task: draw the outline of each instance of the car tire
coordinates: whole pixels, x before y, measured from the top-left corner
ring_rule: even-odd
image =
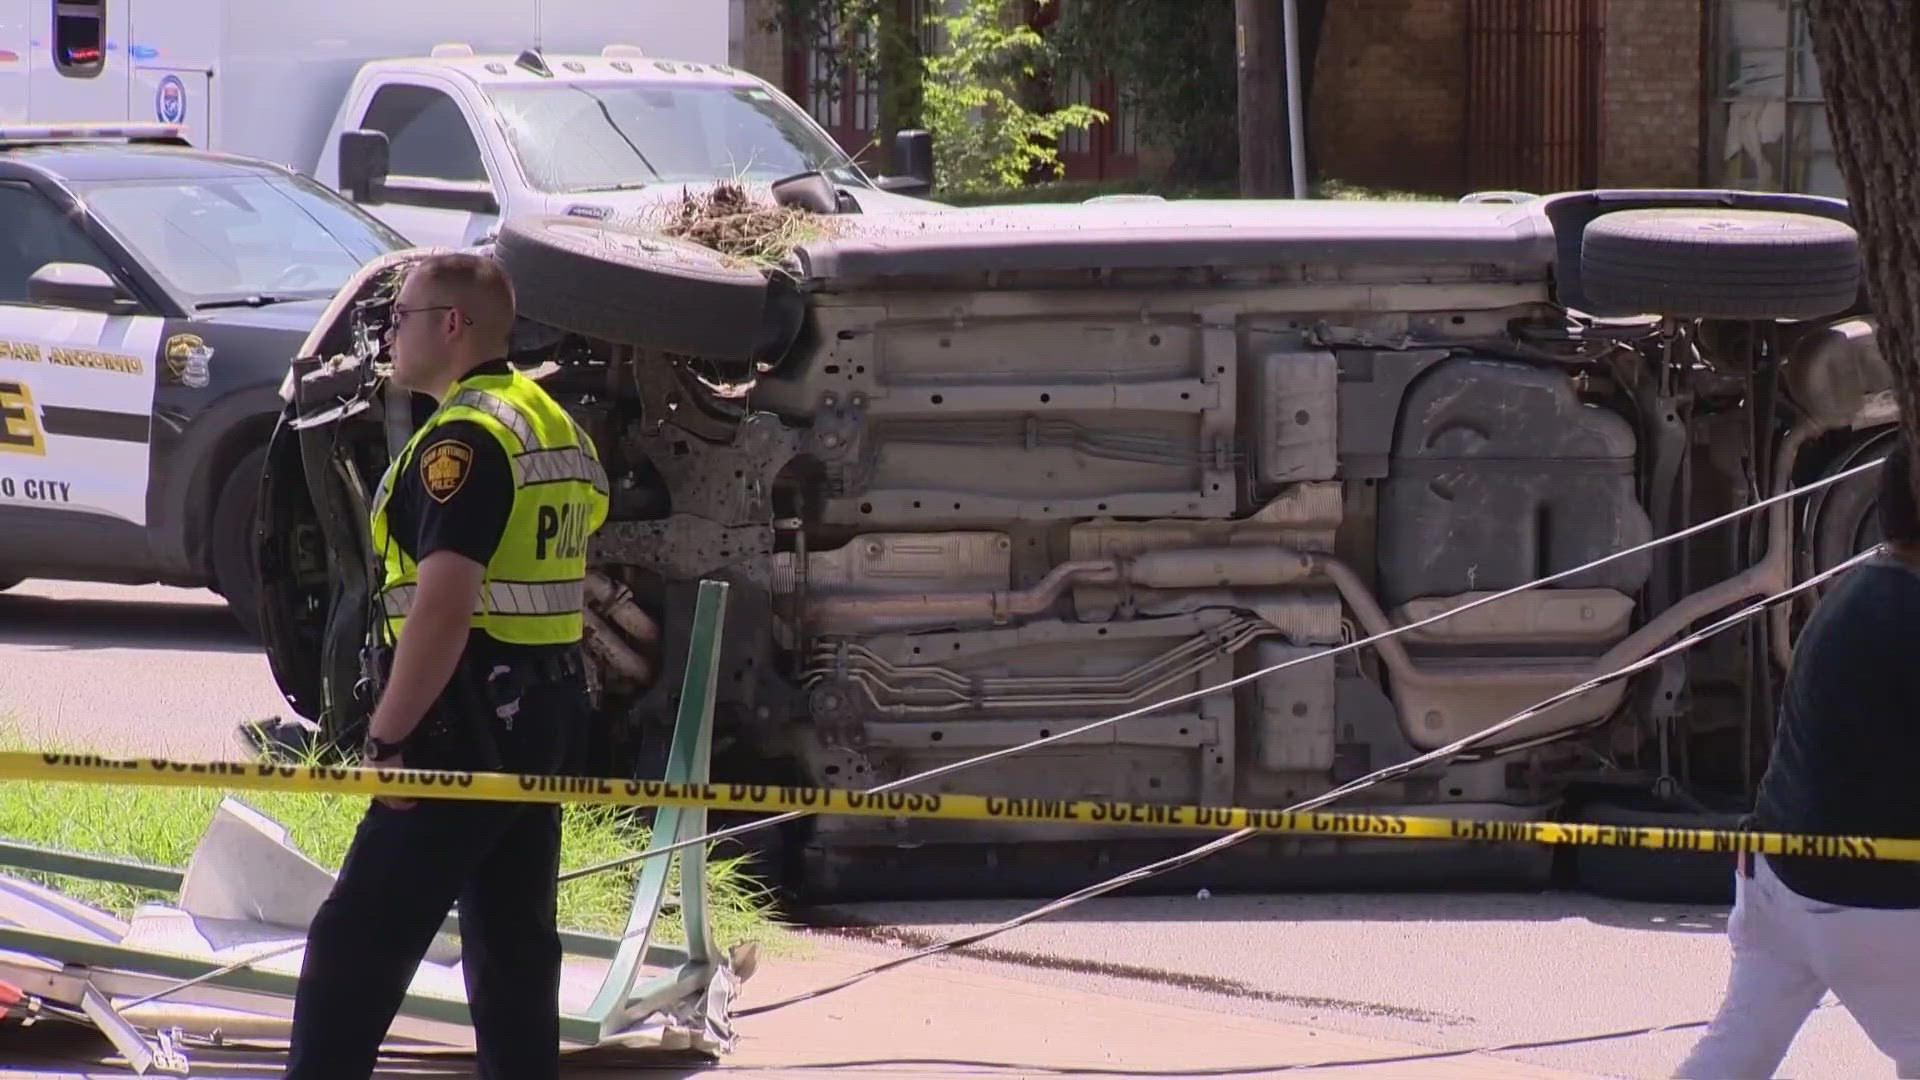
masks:
[[[1731,904],[1735,864],[1733,854],[1592,845],[1580,845],[1571,849],[1572,883],[1579,890],[1609,898],[1670,903]],[[1567,820],[1588,824],[1620,826],[1731,830],[1738,827],[1742,814],[1736,811],[1691,811],[1674,808],[1640,791],[1617,791],[1570,807]]]
[[[1802,544],[1802,571],[1805,577],[1820,573],[1883,541],[1878,512],[1880,471],[1872,470],[1833,484],[1809,498],[1806,508],[1806,542]],[[1824,468],[1822,477],[1857,466],[1898,447],[1898,428],[1886,428],[1856,435],[1852,444]],[[1838,584],[1830,581],[1821,593]]]
[[[749,265],[690,241],[578,217],[528,216],[505,220],[495,243],[495,253],[513,281],[519,313],[537,323],[619,344],[717,359],[743,359],[755,353],[768,307],[766,275]]]
[[[254,532],[259,495],[266,458],[266,447],[259,447],[242,457],[221,483],[208,535],[208,548],[215,588],[227,601],[234,616],[250,639],[262,639],[262,618],[255,571],[256,547]]]
[[[1831,316],[1851,309],[1861,297],[1862,269],[1858,235],[1847,223],[1806,214],[1702,208],[1664,208],[1620,211],[1600,216],[1585,226],[1581,250],[1581,289],[1596,315],[1658,314],[1679,318],[1740,320],[1813,319]]]

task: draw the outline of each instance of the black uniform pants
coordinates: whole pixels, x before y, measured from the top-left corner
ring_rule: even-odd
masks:
[[[452,905],[458,900],[464,975],[477,1042],[479,1074],[486,1080],[548,1080],[558,1075],[558,1003],[561,951],[555,920],[561,817],[558,805],[422,799],[401,810],[374,801],[361,821],[336,883],[312,922],[295,1003],[287,1073],[289,1080],[356,1080],[367,1077],[418,965]],[[510,729],[490,715],[464,718],[490,726],[503,771],[550,774],[561,770],[588,711],[584,689],[577,681],[526,687]],[[444,734],[459,717],[442,716],[443,735],[403,754],[409,768],[472,768],[465,740]],[[460,695],[449,693],[435,709],[461,708]]]

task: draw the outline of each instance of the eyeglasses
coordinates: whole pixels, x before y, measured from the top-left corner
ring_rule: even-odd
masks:
[[[393,315],[393,324],[397,326],[409,315],[421,312],[441,310],[456,310],[456,305],[440,305],[409,308],[396,304],[391,307]],[[473,325],[473,320],[464,314],[460,317],[464,325]]]

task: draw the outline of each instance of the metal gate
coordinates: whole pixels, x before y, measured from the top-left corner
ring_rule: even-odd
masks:
[[[1603,110],[1605,31],[1604,0],[1468,0],[1467,178],[1471,188],[1544,192],[1597,185]]]

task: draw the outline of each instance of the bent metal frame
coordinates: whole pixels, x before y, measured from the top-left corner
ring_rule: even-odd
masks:
[[[709,1015],[715,979],[735,980],[729,961],[712,937],[704,844],[680,850],[679,902],[686,945],[664,945],[650,941],[667,895],[672,857],[647,859],[638,876],[624,933],[617,937],[562,930],[564,953],[609,961],[597,992],[584,1012],[562,1012],[560,1029],[563,1050],[603,1047],[655,1014],[694,1015],[693,1024],[719,1020],[723,1046],[732,1043],[723,1000],[717,1019]],[[43,999],[85,1012],[141,1072],[171,1054],[170,1039],[151,1045],[109,1005],[115,997],[138,1000],[189,980],[205,980],[164,996],[182,1004],[290,1019],[297,976],[230,964],[10,925],[0,925],[0,950],[60,963],[59,971],[0,960],[0,977]],[[707,579],[700,583],[673,737],[663,780],[696,783],[708,782],[721,635],[728,584]],[[177,895],[186,877],[183,870],[0,841],[0,866],[120,884]],[[472,1041],[470,1015],[466,999],[409,991],[396,1017],[388,1040],[460,1045]],[[707,810],[700,807],[660,807],[656,812],[650,843],[656,847],[699,837],[707,831]],[[450,914],[442,931],[457,938],[458,921]],[[660,972],[640,981],[643,968]]]

